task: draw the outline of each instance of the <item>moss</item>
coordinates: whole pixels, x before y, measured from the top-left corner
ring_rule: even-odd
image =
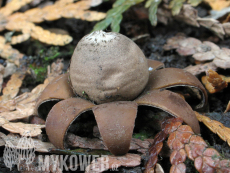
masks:
[[[32,56],[28,58],[31,64],[29,66],[33,72],[35,76],[36,82],[43,82],[46,77],[47,71],[47,67],[52,61],[58,57],[59,57],[60,53],[59,51],[59,47],[51,47],[47,49],[45,49],[45,48],[39,51],[39,52],[36,56]]]
[[[133,138],[139,139],[143,141],[145,139],[149,138],[149,134],[144,130],[141,130],[140,132],[133,135]]]

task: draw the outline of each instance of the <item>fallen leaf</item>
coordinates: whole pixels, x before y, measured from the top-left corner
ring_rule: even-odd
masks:
[[[205,0],[205,2],[206,2],[210,5],[213,10],[222,10],[222,9],[230,6],[230,1],[228,0]]]
[[[107,170],[111,169],[118,168],[121,166],[130,167],[134,167],[140,165],[141,161],[141,156],[140,156],[136,154],[131,154],[129,153],[123,156],[111,156],[109,155],[105,157],[101,157],[97,159],[92,161],[90,165],[86,167],[86,169],[85,173],[89,173],[93,172],[96,173],[100,173]]]
[[[0,98],[0,100],[8,100],[12,99],[16,97],[22,84],[22,82],[25,76],[25,74],[15,73],[11,76],[11,77],[9,81],[8,81],[6,86],[3,90],[3,94]]]
[[[224,80],[224,76],[220,75],[216,72],[212,70],[209,69],[207,72],[206,76],[203,76],[201,80],[202,80],[202,82],[205,86],[208,91],[212,94],[218,92],[222,90],[228,86],[228,83]]]
[[[221,51],[219,47],[218,45],[217,47],[217,45],[213,43],[208,41],[204,41],[203,43],[199,45],[196,49],[197,53],[193,54],[193,58],[198,61],[204,61],[213,60],[215,58],[217,57],[215,56],[221,52]]]
[[[216,17],[210,16],[203,18],[196,17],[196,13],[197,13],[196,9],[191,6],[187,4],[184,4],[181,2],[186,0],[177,0],[180,1],[178,6],[178,4],[175,4],[175,7],[178,8],[182,7],[181,15],[180,13],[177,15],[173,16],[171,13],[171,9],[166,5],[159,7],[157,11],[157,17],[158,21],[163,23],[166,25],[171,21],[174,19],[177,20],[182,21],[190,25],[197,26],[195,27],[203,26],[212,31],[220,38],[223,39],[225,35],[230,35],[230,25],[229,23],[225,23],[221,24],[217,19],[216,21]],[[180,10],[176,10],[177,12]],[[172,3],[173,1],[169,2]],[[185,7],[186,5],[187,7],[187,8]],[[228,11],[224,12],[227,13],[227,12]],[[182,9],[184,8],[185,10]],[[211,1],[213,0],[209,0]],[[219,0],[215,0],[217,1]]]
[[[10,6],[7,4],[3,10],[0,10],[0,14],[7,17],[7,22],[3,27],[7,29],[12,31],[14,30],[22,33],[22,35],[17,36],[13,36],[10,43],[13,44],[17,44],[23,42],[31,37],[40,41],[41,42],[48,44],[63,46],[71,42],[72,41],[72,37],[68,35],[58,34],[51,32],[40,27],[35,25],[34,23],[39,23],[45,21],[43,20],[51,21],[59,19],[63,17],[80,19],[90,21],[97,21],[105,18],[106,13],[99,12],[93,11],[89,11],[91,5],[97,5],[102,2],[89,0],[84,0],[76,2],[72,1],[56,1],[53,5],[48,5],[42,8],[34,8],[27,11],[23,13],[19,13],[19,12],[12,14],[12,12],[18,10],[18,7],[13,9],[12,8],[13,5],[19,6],[18,0],[13,0],[10,4],[12,5]],[[30,2],[23,0],[20,5]]]
[[[175,49],[179,54],[183,56],[187,56],[192,55],[192,56],[196,61],[200,61],[203,62],[213,60],[212,63],[208,63],[204,65],[199,64],[199,65],[193,67],[191,66],[185,69],[192,72],[192,74],[198,74],[204,71],[203,69],[208,65],[210,69],[214,70],[214,72],[217,67],[224,68],[222,69],[230,68],[230,49],[226,48],[221,48],[221,49],[215,44],[211,42],[207,41],[203,41],[203,43],[196,39],[191,37],[187,38],[185,36],[177,35],[173,37],[168,39],[166,44],[163,47],[164,50],[168,50]],[[194,71],[199,70],[199,72]]]
[[[214,64],[218,67],[225,69],[230,68],[230,56],[224,52],[219,53],[221,54],[216,55],[216,57],[213,61]]]
[[[193,66],[191,65],[183,69],[189,72],[194,75],[198,75],[208,70],[208,69],[212,69],[212,70],[216,71],[217,68],[213,62],[209,62],[209,63],[202,64],[198,64]]]
[[[0,117],[0,126],[4,125],[5,124],[10,122],[5,118],[3,117]]]
[[[11,39],[11,43],[10,41],[11,45],[14,45],[25,41],[29,39],[30,38],[30,34],[26,33],[24,34],[19,35],[15,36],[12,36]]]
[[[170,22],[168,21],[171,21],[173,17],[170,10],[163,7],[159,6],[157,10],[157,21],[162,23],[166,25]]]
[[[214,92],[217,92],[222,90],[228,86],[228,84],[224,79],[223,81],[223,77],[216,72],[212,70],[208,70],[206,73],[207,81],[212,85]],[[210,91],[209,88],[208,90]],[[212,93],[211,91],[210,93]]]
[[[27,124],[20,122],[14,123],[10,122],[6,124],[3,124],[2,126],[3,128],[11,132],[12,133],[18,133],[23,136],[36,136],[40,134],[41,134],[41,128],[45,128],[45,125],[28,124]]]
[[[230,145],[230,128],[226,127],[221,123],[215,120],[211,120],[209,117],[202,115],[195,111],[194,111],[198,120],[201,122],[203,122],[212,132],[216,134],[223,140],[228,143],[229,147]]]
[[[176,49],[180,47],[181,45],[179,43],[187,38],[186,37],[184,34],[180,33],[179,33],[177,34],[175,35],[177,36],[172,37],[167,40],[167,42],[163,47],[163,49],[168,51],[169,50]]]
[[[34,113],[35,102],[31,103],[25,104],[21,104],[17,105],[16,110],[17,108],[17,110],[9,112],[4,112],[0,113],[0,117],[3,118],[8,119],[6,120],[11,121],[13,120],[26,118],[30,116]]]
[[[200,26],[198,22],[197,23],[198,14],[197,10],[192,7],[192,6],[188,4],[184,4],[179,14],[175,16],[174,15],[174,19],[179,20],[177,21],[181,21],[190,25],[198,27]]]
[[[72,147],[88,148],[91,149],[101,149],[108,150],[108,149],[105,145],[102,139],[96,138],[90,138],[82,137],[72,134],[69,133],[66,138],[66,143]],[[142,141],[143,140],[132,138],[130,145],[130,150],[147,149],[148,149],[151,143],[151,138],[150,140],[146,139]]]
[[[29,94],[30,93],[24,93],[18,96],[13,99],[10,100],[0,101],[0,113],[2,112],[6,112],[15,110],[16,109],[16,105],[23,100],[27,98],[28,98]]]
[[[0,36],[0,56],[5,59],[8,60],[8,61],[13,63],[18,66],[20,65],[20,58],[21,60],[24,55],[17,50],[13,48],[12,47],[9,43],[6,43],[6,41],[4,37]]]
[[[202,44],[203,43],[199,40],[191,37],[184,39],[180,41],[179,41],[178,45],[179,43],[179,48],[178,46],[177,51],[180,55],[185,56],[192,55],[196,53],[197,51],[196,52],[196,47]]]
[[[12,0],[5,5],[5,6],[0,9],[0,14],[5,15],[3,16],[7,16],[13,13],[13,12],[18,10],[25,5],[33,1],[34,0]]]
[[[223,25],[216,20],[211,18],[198,18],[197,20],[201,26],[203,26],[214,32],[216,35],[222,39],[223,39],[225,34],[224,30]]]

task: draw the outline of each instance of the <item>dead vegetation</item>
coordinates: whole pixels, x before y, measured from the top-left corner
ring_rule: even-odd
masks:
[[[19,10],[33,2],[32,0],[10,0],[4,7],[0,8],[0,31],[11,36],[0,35],[0,57],[8,64],[0,63],[0,88],[1,92],[0,101],[0,124],[2,129],[4,129],[4,133],[0,132],[0,146],[15,147],[19,142],[20,138],[24,136],[31,137],[35,147],[35,151],[44,153],[61,152],[49,141],[43,141],[43,138],[48,138],[44,132],[46,121],[35,115],[36,102],[47,85],[55,78],[63,74],[67,69],[65,60],[61,59],[54,59],[53,63],[48,66],[42,67],[47,69],[46,78],[42,83],[34,85],[23,93],[21,90],[26,77],[34,74],[22,63],[23,57],[28,56],[20,52],[20,44],[29,40],[36,40],[48,47],[49,45],[62,46],[70,45],[74,39],[67,30],[62,33],[43,28],[39,25],[45,21],[55,21],[63,18],[68,19],[73,18],[88,21],[101,21],[107,24],[102,26],[109,29],[116,29],[121,26],[122,32],[126,32],[121,16],[111,16],[114,20],[109,23],[110,17],[109,13],[98,12],[96,8],[90,9],[102,1],[84,0],[75,1],[73,0],[58,0],[48,5],[40,6],[28,6],[25,11]],[[190,63],[184,70],[196,75],[202,82],[208,92],[209,96],[214,97],[227,92],[229,85],[230,79],[228,71],[230,67],[230,50],[228,45],[219,44],[223,38],[227,40],[230,35],[230,17],[228,9],[230,4],[225,0],[222,1],[204,0],[203,4],[209,5],[213,10],[207,18],[199,17],[198,14],[199,8],[193,8],[202,2],[197,0],[183,2],[178,0],[169,1],[165,0],[159,1],[156,5],[154,0],[143,1],[141,0],[136,0],[134,4],[130,5],[131,10],[133,5],[137,4],[134,14],[140,14],[136,19],[140,20],[139,16],[144,16],[154,13],[154,18],[150,19],[151,24],[164,23],[165,27],[175,20],[195,27],[200,29],[205,28],[213,33],[208,33],[210,37],[200,35],[197,37],[178,33],[167,39],[165,44],[162,44],[163,54],[170,54],[179,55],[179,58],[185,58],[194,60],[194,63]],[[154,139],[150,139],[141,133],[139,135],[145,139],[131,137],[130,149],[138,154],[129,153],[120,157],[109,155],[109,167],[99,170],[102,172],[113,168],[111,164],[117,164],[117,168],[124,167],[137,167],[144,164],[143,157],[151,158],[145,153],[154,153],[152,157],[154,161],[156,154],[161,146],[159,144],[150,149],[150,144],[154,143]],[[68,133],[66,140],[69,146],[84,150],[80,150],[80,154],[88,154],[87,149],[91,149],[93,155],[100,150],[106,151],[106,154],[110,154],[98,130],[93,139]],[[207,126],[210,131],[224,141],[230,146],[230,131],[227,123],[217,121],[208,116],[208,110],[203,110],[195,113],[198,120]],[[174,150],[175,157],[172,156],[171,161],[173,165],[172,169],[176,170],[184,168],[182,164],[178,164],[175,160],[180,156],[184,158],[184,153],[178,150]],[[104,163],[105,159],[102,157],[92,162],[86,169],[86,172],[98,171],[95,168]],[[190,93],[180,93],[182,99],[191,99],[194,95]],[[132,25],[128,33],[135,36],[134,31],[135,26],[124,20],[126,26]],[[230,101],[223,106],[222,112],[227,113],[230,109]],[[138,35],[132,40],[142,41],[144,37]],[[206,154],[199,157],[205,165]],[[159,163],[154,169],[164,170]],[[21,168],[25,169],[28,165],[25,163],[21,163]],[[163,67],[162,63],[157,65],[156,69]],[[201,172],[205,172],[202,167],[197,169]],[[145,10],[139,6],[143,6],[143,2],[146,6]],[[212,160],[214,156],[207,156],[208,159]],[[87,93],[81,93],[87,98]],[[201,95],[197,94],[197,98],[200,99]],[[152,34],[147,33],[147,38]],[[182,2],[178,7],[178,1]],[[158,74],[155,70],[152,74]],[[151,91],[146,95],[152,95]],[[160,55],[157,59],[161,61]],[[219,156],[217,152],[211,151]],[[157,77],[153,80],[160,80]],[[68,152],[64,150],[65,155]],[[222,163],[223,160],[217,160]],[[158,149],[156,152],[154,147]],[[122,17],[127,17],[127,14]],[[98,128],[96,125],[94,129]],[[33,65],[37,67],[35,63]]]

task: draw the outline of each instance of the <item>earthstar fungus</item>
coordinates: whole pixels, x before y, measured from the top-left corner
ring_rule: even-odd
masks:
[[[168,68],[164,69],[164,64],[160,62],[146,59],[144,55],[137,45],[128,38],[118,33],[106,33],[102,31],[97,31],[83,37],[78,44],[71,59],[71,61],[69,73],[62,75],[66,80],[59,80],[60,76],[54,79],[54,84],[48,85],[41,95],[37,104],[36,110],[37,114],[46,120],[46,131],[50,141],[58,148],[66,149],[65,138],[68,130],[72,123],[80,116],[85,116],[83,113],[91,110],[94,114],[100,133],[105,144],[111,153],[115,155],[122,155],[128,152],[137,114],[138,106],[148,106],[160,109],[176,117],[182,118],[184,122],[190,126],[196,134],[200,132],[199,124],[194,112],[188,103],[176,93],[166,89],[177,86],[196,88],[200,96],[201,102],[198,107],[205,107],[207,100],[207,94],[203,86],[196,77],[181,69]],[[47,111],[42,110],[49,101],[54,99],[60,101]],[[47,91],[52,85],[57,91],[61,90],[63,94],[57,97],[57,92],[51,92]],[[69,76],[69,83],[65,78]],[[48,115],[43,114],[49,111]],[[73,91],[69,90],[72,86]]]
[[[125,36],[117,33],[107,33],[100,31],[96,31],[82,38],[79,42],[75,50],[71,59],[70,70],[70,78],[74,91],[81,97],[87,94],[90,100],[94,101],[98,104],[114,101],[123,101],[135,99],[145,87],[149,79],[148,64],[147,60],[145,56],[138,46],[131,40]]]

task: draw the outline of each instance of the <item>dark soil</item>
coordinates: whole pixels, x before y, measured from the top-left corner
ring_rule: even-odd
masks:
[[[190,37],[194,37],[201,40],[217,40],[216,44],[222,47],[229,47],[230,39],[226,38],[222,41],[216,37],[213,33],[203,27],[199,28],[193,27],[177,21],[174,21],[166,26],[161,24],[153,28],[148,20],[149,19],[138,19],[134,17],[131,17],[133,13],[132,9],[124,14],[124,19],[121,24],[121,33],[131,38],[134,38],[140,35],[147,34],[150,36],[136,40],[136,42],[143,51],[147,58],[160,61],[164,63],[166,67],[184,68],[190,65],[195,65],[193,57],[183,57],[179,55],[174,51],[164,51],[162,47],[166,43],[167,39],[173,36],[179,32],[183,33]],[[65,59],[67,66],[74,48],[80,39],[91,31],[95,23],[96,22],[90,22],[74,19],[61,19],[51,22],[44,22],[40,25],[44,28],[61,28],[66,30],[74,39],[71,44],[60,48],[59,51],[64,53],[61,57]],[[229,128],[230,126],[230,113],[223,113],[230,98],[230,93],[229,91],[230,87],[229,87],[218,93],[209,95],[209,111],[206,115],[215,120],[219,121]],[[202,123],[200,123],[201,129],[201,135],[208,143],[212,147],[219,151],[225,158],[230,158],[230,148],[227,143],[220,139],[218,135],[214,134]],[[13,47],[15,47],[21,52],[28,56],[35,56],[41,47],[50,47],[50,46],[38,44],[37,41],[30,40]],[[132,168],[119,168],[119,172],[126,173],[138,173],[143,171],[144,167],[144,162],[140,167]],[[169,157],[159,157],[159,161],[166,173],[169,172],[170,166]],[[11,171],[4,166],[3,159],[4,158],[0,157],[0,172],[18,172],[16,167]],[[107,11],[112,5],[108,2],[96,8],[93,10]],[[196,172],[192,161],[188,160],[186,162],[187,168],[187,172]],[[31,89],[39,83],[29,83],[30,80],[25,80],[23,86]],[[207,14],[207,9],[203,8],[199,8],[201,17]],[[230,70],[219,69],[219,72],[224,75],[229,75]],[[0,64],[5,64],[4,60],[0,59]],[[1,148],[1,157],[3,152],[3,148]],[[108,28],[107,31],[111,31]]]

